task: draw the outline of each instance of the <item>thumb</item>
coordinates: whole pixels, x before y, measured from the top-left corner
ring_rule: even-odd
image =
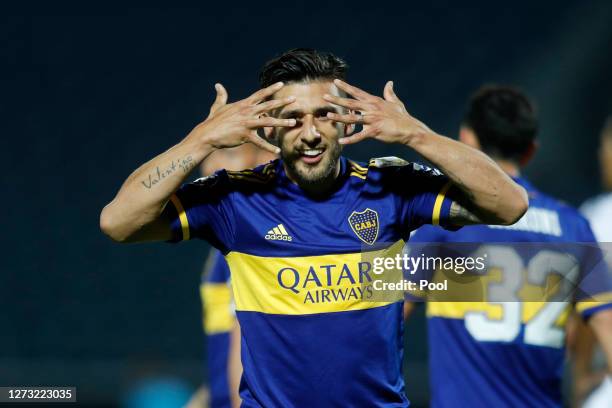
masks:
[[[216,83],[215,86],[216,93],[216,97],[214,102],[210,109],[209,117],[213,115],[216,111],[227,103],[228,96],[227,92],[224,87],[220,83]]]
[[[393,83],[392,81],[388,81],[385,86],[384,89],[383,93],[385,100],[393,102],[401,102],[395,93],[393,89]]]

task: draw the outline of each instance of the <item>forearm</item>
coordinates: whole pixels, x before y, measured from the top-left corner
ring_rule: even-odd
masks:
[[[573,369],[575,378],[587,377],[591,371],[591,362],[592,362],[595,340],[592,330],[583,322],[580,320],[576,325],[577,333],[575,333],[575,339],[572,344],[568,344],[573,362]],[[575,317],[575,319],[581,319],[580,317]]]
[[[589,319],[589,325],[593,330],[600,346],[605,354],[608,366],[608,373],[612,373],[612,308],[598,312]]]
[[[140,239],[139,234],[159,218],[164,208],[171,196],[185,180],[193,168],[197,166],[212,152],[213,148],[197,141],[193,138],[187,137],[183,141],[139,167],[125,181],[116,196],[102,211],[100,221],[102,230],[114,240],[120,242],[146,240],[146,236]]]
[[[598,384],[601,382],[603,376],[601,372],[593,371],[591,366],[595,342],[595,338],[592,330],[586,325],[578,314],[574,314],[570,316],[566,325],[566,344],[571,360],[574,406],[579,407],[587,394]]]
[[[407,321],[412,314],[414,310],[415,306],[413,302],[405,300],[403,304],[403,317],[404,321]]]
[[[422,132],[417,136],[411,137],[406,143],[410,148],[416,151],[432,163],[449,177],[454,186],[459,189],[467,207],[476,215],[475,222],[480,222],[492,224],[511,224],[517,221],[527,209],[528,201],[526,191],[512,180],[493,160],[483,153],[464,144],[432,132]]]
[[[232,407],[240,407],[241,403],[241,399],[239,393],[240,380],[241,380],[243,369],[241,361],[241,330],[238,322],[236,322],[234,327],[230,333],[230,343],[228,363],[228,379],[230,390],[230,398]]]

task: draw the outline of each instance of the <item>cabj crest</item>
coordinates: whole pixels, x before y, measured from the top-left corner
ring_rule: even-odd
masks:
[[[378,236],[379,228],[379,220],[377,212],[369,208],[368,208],[360,212],[354,210],[348,218],[349,223],[353,231],[358,237],[361,240],[369,245],[373,245]]]

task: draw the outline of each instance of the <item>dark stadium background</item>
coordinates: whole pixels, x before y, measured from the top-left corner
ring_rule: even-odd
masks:
[[[139,380],[154,375],[178,377],[194,388],[201,379],[204,354],[198,287],[200,270],[209,247],[201,241],[178,245],[114,245],[98,231],[98,211],[112,198],[124,178],[141,163],[176,143],[207,114],[216,80],[226,85],[232,100],[246,96],[257,87],[257,70],[267,58],[294,46],[307,46],[333,51],[351,63],[350,81],[376,94],[390,78],[411,113],[444,135],[455,136],[467,95],[485,81],[519,84],[535,98],[541,111],[541,151],[526,173],[537,186],[576,205],[599,190],[596,154],[598,131],[612,108],[612,5],[611,1],[518,1],[499,3],[477,0],[458,8],[455,2],[409,2],[361,4],[357,2],[253,3],[225,8],[215,4],[178,8],[157,7],[141,8],[26,4],[4,9],[0,14],[2,172],[2,269],[0,284],[0,385],[77,385],[80,406],[115,406]],[[425,326],[422,312],[407,325],[406,372],[409,396],[419,407],[427,402]],[[375,143],[365,143],[350,148],[346,154],[357,159],[386,155],[412,157],[409,151]]]

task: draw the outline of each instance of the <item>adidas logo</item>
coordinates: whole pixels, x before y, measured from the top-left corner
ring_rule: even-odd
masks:
[[[280,224],[268,231],[264,238],[267,240],[273,240],[292,241],[292,236],[290,236],[283,225],[284,224]]]

